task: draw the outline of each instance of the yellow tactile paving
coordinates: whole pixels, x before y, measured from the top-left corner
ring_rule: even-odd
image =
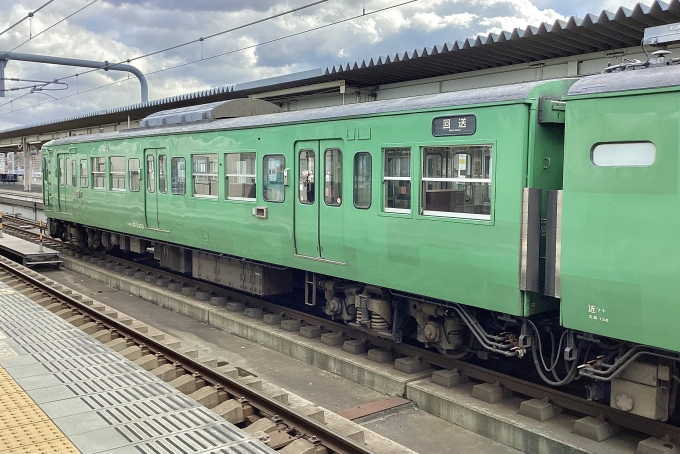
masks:
[[[4,369],[0,366],[0,454],[11,453],[34,454],[68,454],[80,452],[64,435],[60,430],[11,377]]]

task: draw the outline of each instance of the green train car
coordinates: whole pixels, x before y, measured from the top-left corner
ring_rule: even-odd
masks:
[[[261,296],[285,294],[304,288],[304,302],[373,335],[400,342],[406,337],[453,357],[532,357],[539,375],[551,385],[567,385],[580,375],[590,377],[588,394],[622,410],[666,421],[674,405],[675,362],[680,346],[680,336],[672,330],[679,245],[672,236],[680,220],[677,195],[678,183],[678,67],[664,67],[575,79],[535,82],[295,112],[279,112],[279,107],[257,100],[237,100],[163,112],[147,117],[138,130],[56,139],[42,147],[44,202],[51,235],[95,249],[152,254],[162,267]],[[644,316],[657,310],[668,315],[661,320]]]

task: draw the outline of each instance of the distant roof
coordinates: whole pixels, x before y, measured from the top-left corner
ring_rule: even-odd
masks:
[[[223,87],[95,112],[0,131],[0,138],[36,134],[61,129],[72,129],[126,121],[128,117],[140,119],[156,111],[243,97],[252,94],[337,80],[345,80],[347,85],[355,87],[368,87],[518,64],[637,46],[641,43],[645,28],[680,21],[680,0],[672,0],[668,3],[655,0],[650,7],[638,3],[633,9],[620,7],[616,12],[604,11],[598,15],[588,14],[583,18],[571,17],[563,21],[494,34],[381,56],[364,60],[230,86]]]

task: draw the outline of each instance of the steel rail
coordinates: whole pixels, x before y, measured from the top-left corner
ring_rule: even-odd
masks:
[[[320,443],[332,452],[343,453],[374,454],[372,450],[353,440],[338,434],[316,420],[296,412],[283,404],[232,378],[221,374],[210,367],[177,351],[157,340],[129,326],[66,294],[6,263],[0,261],[0,269],[25,282],[61,302],[65,303],[108,329],[112,330],[146,348],[151,352],[162,356],[169,362],[184,368],[190,373],[203,379],[218,389],[239,397],[270,418],[276,416],[291,429],[295,429]]]
[[[531,398],[545,399],[558,406],[582,414],[595,417],[603,417],[609,422],[659,438],[667,437],[680,444],[680,427],[653,420],[619,410],[606,405],[591,401],[551,388],[455,359],[418,347],[404,343],[396,344],[389,340],[373,336],[349,326],[272,303],[262,299],[223,287],[174,273],[170,271],[143,265],[94,251],[86,250],[88,254],[120,262],[132,268],[159,275],[178,282],[220,294],[232,299],[276,313],[336,332],[341,332],[349,337],[368,341],[377,347],[387,349],[405,356],[416,357],[434,366],[446,369],[456,369],[463,374],[480,381],[498,384],[512,391]],[[36,234],[21,229],[16,229],[31,236]],[[60,243],[67,248],[70,243]]]

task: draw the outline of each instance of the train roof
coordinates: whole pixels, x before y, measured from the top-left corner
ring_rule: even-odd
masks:
[[[623,92],[635,90],[660,89],[671,87],[678,87],[680,84],[680,65],[671,65],[658,67],[599,74],[583,78],[570,87],[567,96],[576,96],[600,94]]]
[[[48,142],[43,146],[50,146],[151,136],[173,134],[206,132],[215,130],[249,128],[274,125],[346,118],[359,116],[374,115],[470,105],[520,101],[528,99],[534,89],[541,85],[551,83],[548,81],[534,81],[507,85],[473,89],[419,96],[338,106],[327,107],[288,112],[217,120],[205,123],[166,127],[132,129],[109,133],[103,133],[62,138]]]

